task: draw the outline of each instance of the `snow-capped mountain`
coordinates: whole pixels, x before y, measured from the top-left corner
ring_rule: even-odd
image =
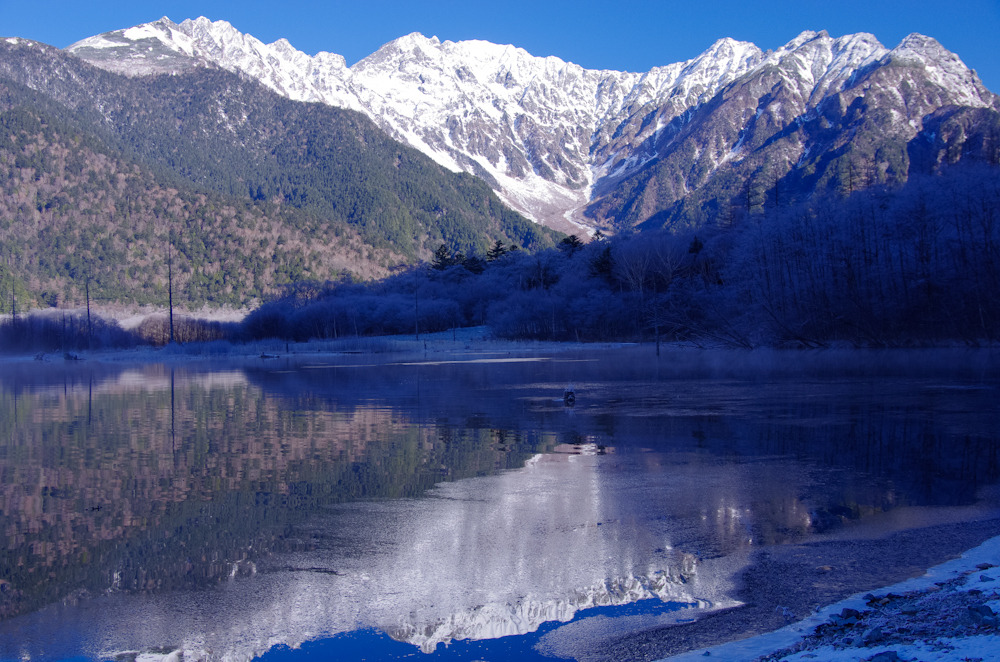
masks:
[[[697,573],[696,563],[690,557],[687,561],[690,571],[683,573],[674,568],[651,572],[646,575],[609,579],[595,586],[573,590],[570,597],[561,599],[535,600],[527,599],[513,603],[488,603],[429,622],[409,622],[385,629],[393,639],[413,644],[429,655],[440,645],[462,640],[486,640],[534,632],[546,622],[569,622],[581,611],[596,607],[621,606],[652,599],[684,606],[676,616],[676,620],[687,620],[695,609],[700,615],[714,611],[739,606],[741,602],[728,596],[711,596],[714,600],[697,597],[698,593],[706,588]]]
[[[828,148],[802,128],[837,105],[846,110],[854,98],[876,99],[892,125],[888,133],[908,142],[923,130],[922,119],[942,106],[1000,109],[997,99],[959,59],[928,37],[913,34],[891,51],[867,33],[834,38],[823,32],[805,32],[772,53],[748,43],[723,38],[696,58],[638,73],[590,70],[554,57],[535,57],[519,48],[480,41],[444,42],[415,33],[397,39],[349,68],[343,57],[327,52],[308,57],[283,39],[267,45],[226,23],[200,18],[176,24],[165,17],[156,22],[89,38],[70,46],[68,51],[105,69],[136,76],[214,66],[248,75],[293,100],[321,102],[368,114],[392,136],[416,148],[451,170],[465,170],[486,179],[507,203],[537,221],[565,230],[641,221],[671,207],[708,182],[721,169],[743,162],[771,138],[784,142],[779,156],[764,159],[778,164],[775,178],[783,177]],[[680,159],[685,164],[664,174],[660,164]],[[892,80],[879,80],[879,71],[897,70]],[[631,182],[626,196],[619,185]]]

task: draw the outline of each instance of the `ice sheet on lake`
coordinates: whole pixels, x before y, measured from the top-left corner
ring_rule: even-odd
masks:
[[[745,534],[733,519],[731,504],[748,499],[739,492],[762,480],[747,481],[738,465],[714,465],[713,483],[724,486],[709,498],[696,488],[706,468],[688,474],[680,464],[671,471],[649,465],[645,470],[613,455],[559,454],[538,457],[522,470],[439,485],[426,498],[350,504],[334,507],[298,532],[311,551],[282,555],[250,574],[239,573],[215,590],[139,595],[112,594],[76,606],[61,605],[6,623],[12,641],[38,641],[31,633],[57,626],[58,641],[45,643],[50,652],[63,645],[106,656],[125,651],[181,650],[194,660],[211,650],[211,659],[248,660],[280,643],[295,647],[308,640],[366,627],[377,627],[426,651],[453,639],[478,639],[531,632],[548,620],[567,621],[580,609],[654,597],[703,609],[733,606],[731,576],[742,567],[742,554],[708,560],[689,542],[700,538],[690,530],[717,515],[724,529],[741,540]]]

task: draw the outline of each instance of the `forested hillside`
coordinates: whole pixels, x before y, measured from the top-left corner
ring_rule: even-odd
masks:
[[[456,259],[442,251],[433,268],[411,271],[374,284],[337,284],[291,290],[285,298],[263,306],[248,317],[244,329],[250,337],[314,338],[386,333],[416,333],[466,325],[487,325],[499,337],[563,340],[680,340],[709,345],[822,347],[831,345],[894,346],[952,341],[975,344],[1000,340],[1000,167],[980,165],[954,167],[935,177],[912,178],[903,188],[876,187],[848,195],[833,193],[798,204],[763,207],[725,222],[685,232],[650,231],[583,244],[571,236],[554,248],[532,255],[495,248],[487,261]]]
[[[344,222],[332,222],[292,207],[265,201],[255,203],[183,186],[167,186],[150,171],[64,124],[19,107],[0,114],[0,242],[3,297],[2,311],[10,312],[12,280],[22,311],[30,306],[68,306],[82,304],[88,280],[93,301],[166,305],[168,260],[176,267],[178,301],[195,307],[206,303],[244,305],[282,284],[305,278],[324,278],[348,272],[361,276],[382,275],[398,256],[385,249],[365,247],[356,230]]]
[[[550,234],[503,206],[486,185],[470,176],[450,173],[417,152],[391,140],[360,113],[290,101],[236,75],[214,69],[135,80],[101,71],[40,43],[0,41],[0,288],[0,313],[13,306],[82,304],[88,280],[93,301],[165,305],[169,261],[178,306],[249,305],[283,285],[294,281],[376,277],[428,256],[442,243],[482,252],[496,239],[534,248],[551,244]]]

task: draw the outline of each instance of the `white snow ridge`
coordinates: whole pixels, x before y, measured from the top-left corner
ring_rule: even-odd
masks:
[[[995,99],[961,61],[927,36],[912,35],[890,52],[868,33],[832,38],[825,32],[805,32],[770,54],[749,43],[722,38],[696,58],[638,73],[587,69],[554,57],[536,57],[517,47],[480,41],[444,42],[415,33],[398,38],[349,68],[341,55],[323,52],[310,56],[295,49],[286,39],[266,44],[224,22],[201,18],[176,24],[168,19],[88,38],[70,46],[68,50],[100,67],[134,76],[181,72],[197,67],[213,66],[249,75],[280,94],[295,100],[319,102],[364,112],[397,139],[425,153],[447,169],[468,171],[485,179],[505,202],[534,220],[571,233],[586,230],[593,223],[581,213],[595,194],[659,157],[664,130],[738,80],[778,67],[788,76],[804,109],[815,108],[824,97],[850,86],[859,71],[876,63],[916,58],[925,63],[929,78],[963,105],[992,106]]]

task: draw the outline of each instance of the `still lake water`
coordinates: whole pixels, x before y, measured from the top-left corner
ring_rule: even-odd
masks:
[[[927,513],[993,502],[1000,466],[1000,363],[992,352],[668,352],[658,359],[648,347],[521,356],[509,354],[433,354],[405,360],[376,356],[322,357],[197,364],[6,363],[0,375],[0,660],[107,659],[177,651],[211,660],[294,659],[313,653],[345,659],[472,659],[522,655],[572,657],[583,620],[610,633],[643,628],[738,604],[733,581],[754,549],[830,535],[904,512]],[[578,396],[573,407],[561,399],[570,384]]]

